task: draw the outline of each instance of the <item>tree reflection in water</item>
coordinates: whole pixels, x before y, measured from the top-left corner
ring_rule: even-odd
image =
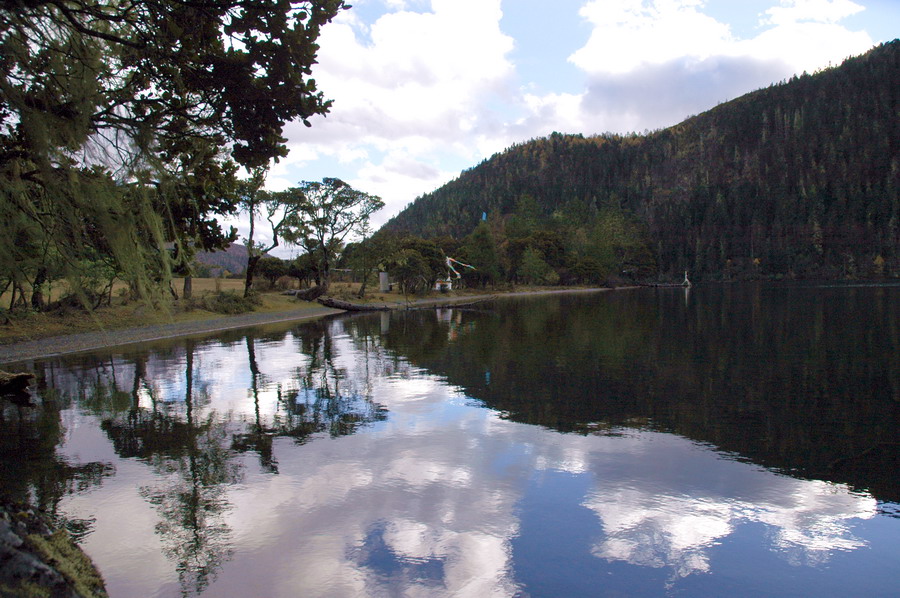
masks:
[[[147,374],[148,354],[141,354],[134,359],[131,404],[124,412],[107,414],[101,425],[120,457],[144,460],[155,470],[157,483],[140,487],[140,495],[157,509],[160,517],[155,529],[162,539],[165,556],[175,563],[183,595],[200,594],[231,554],[230,530],[224,520],[228,510],[227,487],[241,480],[241,469],[228,445],[227,422],[220,419],[214,411],[198,414],[197,407],[208,402],[208,397],[195,390],[194,341],[189,340],[184,343],[184,395],[180,402],[174,397],[162,398]],[[150,405],[141,404],[145,397]]]
[[[671,588],[693,595],[727,594],[730,572],[779,570],[755,589],[820,580],[820,588],[849,577],[862,582],[897,554],[875,513],[895,508],[882,501],[898,495],[895,467],[900,379],[896,299],[862,300],[868,324],[844,327],[842,318],[860,311],[850,292],[825,302],[819,290],[780,297],[755,287],[719,290],[696,287],[689,296],[665,291],[543,298],[479,309],[408,312],[344,318],[279,332],[230,333],[211,342],[182,341],[98,361],[96,357],[38,364],[47,401],[31,412],[3,407],[4,453],[25,449],[36,456],[29,464],[4,459],[3,488],[50,503],[81,485],[104,483],[102,457],[85,469],[56,455],[76,455],[96,435],[99,455],[114,447],[122,474],[82,501],[63,502],[61,508],[99,513],[92,548],[109,539],[162,545],[165,555],[148,567],[142,554],[105,557],[127,596],[178,591],[188,594],[311,595],[325,587],[330,595],[419,593],[457,595],[476,578],[480,594],[566,588],[548,583],[546,562],[567,562],[563,583],[583,581],[586,594],[615,578],[627,594],[643,579],[649,596]],[[336,442],[315,441],[351,434],[387,415],[373,395],[391,406],[392,424]],[[116,536],[107,524],[129,508],[138,528]],[[101,504],[84,506],[95,498],[121,500],[107,512]],[[160,576],[135,581],[145,568]],[[872,489],[870,495],[831,481]],[[128,485],[139,478],[139,496]]]
[[[76,358],[69,368],[60,368],[56,362],[37,362],[39,385],[35,407],[24,407],[5,401],[0,416],[0,481],[4,495],[53,511],[65,495],[95,486],[115,472],[111,464],[96,462],[74,466],[57,456],[57,447],[65,441],[61,409],[75,406],[99,419],[100,426],[119,458],[142,461],[154,471],[153,482],[140,487],[140,496],[156,509],[158,517],[155,530],[162,542],[164,554],[175,565],[182,595],[201,594],[232,555],[233,534],[227,522],[230,487],[242,481],[245,466],[241,454],[256,453],[262,471],[278,475],[276,440],[282,436],[301,444],[320,433],[333,437],[351,434],[368,423],[386,418],[385,410],[371,401],[369,379],[353,380],[338,363],[328,324],[306,327],[296,340],[298,352],[292,357],[295,367],[278,366],[268,373],[258,357],[260,344],[285,344],[286,332],[267,336],[241,335],[227,345],[231,350],[246,349],[246,371],[238,371],[237,378],[245,381],[246,402],[238,400],[238,405],[222,408],[219,402],[231,398],[217,385],[215,364],[205,364],[201,357],[207,345],[190,339],[157,351],[140,351],[83,366]],[[79,538],[90,532],[91,521],[64,521]],[[261,404],[274,395],[274,404]],[[209,344],[218,349],[221,340]]]
[[[58,508],[61,501],[68,494],[81,493],[100,485],[104,479],[115,474],[115,468],[111,463],[98,461],[74,464],[57,453],[57,446],[62,442],[66,432],[60,413],[68,404],[68,400],[47,384],[45,379],[40,379],[34,397],[26,397],[15,402],[6,397],[0,398],[0,495],[9,500],[29,503],[48,513],[59,525],[65,527],[77,541],[91,531],[94,520],[62,516]]]
[[[900,425],[900,326],[896,288],[821,289],[789,286],[695,287],[687,297],[678,289],[661,289],[650,302],[646,291],[612,293],[599,301],[586,294],[496,303],[490,312],[466,311],[445,322],[426,311],[407,315],[385,335],[385,347],[441,377],[510,419],[566,432],[602,434],[621,426],[678,433],[765,466],[796,475],[847,483],[889,501],[900,501],[900,479],[894,474],[900,462],[896,431]]]
[[[352,434],[362,426],[386,419],[386,411],[371,400],[370,379],[367,372],[360,381],[351,378],[345,368],[339,367],[336,361],[337,356],[327,322],[320,322],[304,326],[302,335],[296,337],[299,353],[306,357],[304,365],[294,368],[290,379],[274,382],[260,370],[257,360],[256,339],[251,336],[246,336],[246,341],[250,375],[250,392],[254,407],[254,420],[246,432],[234,435],[232,448],[238,452],[253,451],[259,455],[261,467],[272,473],[277,473],[277,465],[272,446],[273,438],[288,437],[301,444],[317,434],[326,433],[332,438]],[[279,409],[268,425],[260,416],[260,395],[270,389],[274,389]]]

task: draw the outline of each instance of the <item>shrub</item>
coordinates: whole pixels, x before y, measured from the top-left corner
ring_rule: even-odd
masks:
[[[276,288],[282,291],[292,289],[294,286],[295,279],[289,276],[285,275],[278,278],[275,283]]]
[[[216,292],[203,294],[196,302],[196,306],[211,312],[232,315],[250,312],[263,303],[259,295],[254,293],[247,297],[231,291],[220,291]]]

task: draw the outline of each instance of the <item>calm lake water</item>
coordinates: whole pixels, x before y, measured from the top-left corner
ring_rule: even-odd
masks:
[[[235,596],[898,596],[900,586],[900,286],[735,285],[692,289],[652,289],[508,299],[467,309],[385,313],[223,334],[25,364],[40,376],[31,408],[4,402],[0,424],[0,491],[45,507],[73,532],[101,569],[112,597]]]

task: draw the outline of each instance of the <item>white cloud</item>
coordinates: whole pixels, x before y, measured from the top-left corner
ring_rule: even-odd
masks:
[[[868,50],[874,43],[868,32],[851,30],[843,20],[864,10],[852,0],[771,0],[771,7],[759,13],[757,30],[740,38],[730,24],[707,13],[705,0],[585,0],[579,14],[592,29],[585,43],[568,58],[584,75],[582,92],[564,93],[542,84],[547,93],[536,93],[528,63],[512,63],[514,40],[501,29],[501,0],[378,0],[382,16],[365,22],[362,11],[345,11],[321,31],[319,61],[313,70],[320,90],[335,102],[328,117],[314,119],[312,129],[292,122],[284,133],[293,142],[290,159],[272,170],[267,186],[275,190],[296,184],[297,180],[339,176],[361,190],[381,196],[387,205],[372,221],[377,227],[419,195],[430,192],[477,162],[515,143],[556,131],[589,134],[608,132],[624,133],[666,127],[735,97],[805,71],[811,72]],[[536,15],[534,35],[542,35]]]
[[[569,59],[588,74],[622,74],[632,72],[642,66],[663,64],[680,59],[702,62],[715,57],[740,57],[764,60],[781,59],[787,66],[798,70],[819,68],[870,48],[874,44],[866,32],[853,32],[837,23],[864,8],[848,0],[784,0],[761,15],[760,25],[766,28],[755,38],[742,40],[735,37],[728,26],[703,13],[703,0],[592,0],[581,9],[582,16],[594,26],[588,43],[572,55]]]
[[[509,596],[517,593],[515,541],[533,542],[535,512],[522,507],[532,497],[547,501],[546,512],[566,513],[578,504],[592,512],[596,526],[587,525],[591,552],[596,558],[666,570],[671,582],[695,574],[716,573],[716,546],[723,546],[726,562],[743,552],[736,531],[747,524],[766,527],[758,547],[791,564],[823,566],[838,552],[864,549],[867,540],[856,535],[860,522],[878,516],[875,498],[839,484],[793,478],[731,459],[677,435],[625,429],[612,436],[567,434],[505,420],[492,410],[473,406],[444,379],[412,367],[394,352],[367,337],[364,350],[350,320],[334,320],[328,325],[334,370],[342,372],[341,394],[352,397],[360,388],[388,410],[390,418],[340,439],[314,438],[303,444],[286,437],[273,441],[280,472],[272,476],[256,466],[256,455],[245,455],[244,482],[229,489],[222,525],[229,530],[234,560],[210,577],[210,595],[323,596],[398,595]],[[60,456],[77,463],[88,454],[114,462],[118,474],[100,485],[66,497],[60,512],[97,519],[85,545],[119,595],[151,595],[162,583],[177,584],[177,563],[164,559],[154,527],[160,515],[136,490],[135,482],[162,465],[134,459],[119,459],[95,421],[74,413]],[[285,416],[283,400],[265,400],[256,406],[249,391],[251,375],[248,348],[242,341],[224,346],[213,342],[197,347],[194,365],[200,373],[214,362],[227,378],[214,377],[195,417],[225,417],[228,432],[248,431],[259,416],[266,426]],[[266,390],[296,388],[298,376],[313,359],[298,352],[299,331],[256,342],[256,358]],[[184,396],[185,356],[180,351],[163,351],[146,358],[147,374],[172,386],[156,397],[164,402]],[[540,477],[560,472],[584,482],[584,492],[537,491]],[[111,373],[125,387],[134,371],[129,359],[117,357]],[[58,371],[57,381],[77,393],[85,381],[80,370],[70,372]]]
[[[315,69],[316,80],[336,102],[328,118],[303,137],[319,143],[333,140],[334,129],[349,128],[357,141],[375,144],[398,141],[410,136],[425,136],[436,141],[458,137],[471,127],[470,119],[481,111],[481,101],[489,91],[501,88],[512,73],[513,66],[504,56],[512,49],[512,40],[499,30],[499,1],[485,3],[478,0],[434,0],[431,13],[398,12],[386,14],[371,25],[368,44],[361,38],[359,28],[350,20],[339,20],[324,29],[321,39],[320,63]]]
[[[661,64],[676,58],[688,56],[701,60],[724,51],[733,40],[728,26],[700,12],[702,4],[699,0],[657,0],[653,2],[642,2],[638,0],[592,0],[582,8],[581,15],[593,25],[594,29],[586,45],[571,56],[570,60],[587,73],[624,73],[632,71],[644,64]]]
[[[412,12],[417,3],[398,1],[386,2],[391,11],[367,26],[348,10],[321,31],[319,62],[314,71],[318,86],[335,102],[327,118],[316,120],[311,130],[293,124],[286,129],[289,138],[301,140],[322,155],[334,156],[343,162],[360,161],[355,177],[344,177],[364,191],[382,196],[388,206],[383,220],[418,195],[431,190],[459,171],[447,172],[435,163],[435,152],[455,153],[462,168],[478,158],[468,139],[491,118],[487,97],[507,93],[514,68],[506,56],[512,49],[514,40],[500,31],[500,0],[433,0],[426,12]]]
[[[318,159],[321,155],[310,145],[297,144],[291,146],[289,155],[278,162],[271,165],[267,175],[265,185],[268,190],[273,191],[282,191],[288,188],[296,186],[299,181],[293,179],[292,173],[295,168],[303,166]]]
[[[776,80],[805,72],[811,72],[833,65],[839,65],[845,58],[863,53],[871,48],[875,43],[865,31],[852,31],[838,24],[823,22],[786,22],[765,30],[755,38],[735,44],[731,55],[741,55],[762,60],[782,60],[787,67]]]
[[[763,23],[779,26],[798,23],[806,21],[820,23],[835,23],[839,21],[862,11],[864,7],[849,0],[782,0],[781,5],[770,8],[764,12],[768,17]]]
[[[751,39],[738,39],[728,25],[704,14],[704,0],[591,0],[582,7],[581,14],[594,28],[586,44],[568,58],[587,75],[586,90],[580,94],[550,94],[540,97],[527,95],[524,102],[529,114],[518,123],[546,134],[547,129],[587,133],[644,131],[669,126],[723,102],[804,71],[811,72],[868,50],[874,43],[866,32],[847,29],[838,22],[863,8],[848,0],[785,0],[760,15],[760,33]]]
[[[387,207],[374,216],[372,222],[373,228],[378,228],[411,200],[425,192],[435,189],[453,178],[459,173],[442,170],[430,161],[416,159],[409,153],[401,150],[389,154],[378,163],[368,161],[358,169],[355,176],[348,181],[353,187],[381,197],[385,202]]]

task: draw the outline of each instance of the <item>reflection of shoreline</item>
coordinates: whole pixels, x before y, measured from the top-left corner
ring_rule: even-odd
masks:
[[[341,310],[322,307],[312,307],[285,312],[255,313],[215,318],[210,320],[168,324],[116,330],[90,332],[46,338],[0,346],[0,364],[17,364],[35,359],[56,357],[68,354],[101,350],[135,344],[169,340],[178,338],[211,335],[230,330],[313,320],[332,315],[346,313]],[[483,299],[547,295],[551,294],[595,292],[630,289],[635,287],[619,287],[618,289],[602,288],[580,289],[552,289],[432,298],[411,301],[408,305],[422,307]]]
[[[128,345],[216,334],[225,331],[276,324],[298,322],[318,319],[326,316],[342,313],[338,310],[322,307],[314,307],[285,312],[259,313],[215,318],[210,320],[150,326],[119,330],[101,331],[53,337],[0,346],[0,364],[12,364],[40,358],[44,359],[75,353],[101,350],[115,347],[120,348]]]

